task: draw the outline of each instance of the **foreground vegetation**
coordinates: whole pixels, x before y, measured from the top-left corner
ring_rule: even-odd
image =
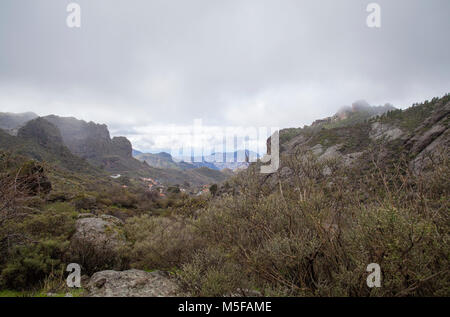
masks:
[[[450,206],[449,191],[450,167],[448,147],[441,147],[426,157],[420,169],[411,168],[411,153],[403,148],[398,140],[385,144],[380,141],[367,144],[369,139],[362,123],[349,128],[337,127],[339,134],[323,128],[317,135],[324,137],[313,142],[334,141],[328,135],[344,136],[359,131],[364,138],[351,135],[351,146],[344,147],[344,153],[350,148],[358,150],[364,145],[364,152],[350,165],[336,158],[319,159],[309,148],[300,147],[287,155],[282,153],[282,168],[269,179],[259,173],[258,163],[222,184],[212,186],[210,195],[195,197],[184,194],[175,188],[164,198],[143,188],[136,180],[126,179],[126,186],[110,179],[69,172],[54,166],[5,152],[0,154],[0,287],[2,296],[64,294],[70,291],[65,285],[66,265],[72,262],[80,263],[84,274],[89,275],[101,270],[135,268],[148,271],[161,270],[170,271],[187,293],[196,296],[250,295],[277,296],[450,296]],[[127,242],[111,252],[100,252],[85,244],[72,243],[77,218],[86,213],[97,215],[112,215],[124,221],[119,233]],[[421,116],[431,113],[435,104],[426,103],[425,107],[406,111],[408,129],[419,124]],[[381,287],[368,288],[366,267],[371,263],[379,263],[382,273]],[[388,123],[396,121],[406,122],[397,110],[378,119]]]
[[[311,154],[299,152],[288,164],[295,173],[295,186],[280,183],[277,191],[273,192],[261,183],[255,169],[249,169],[247,176],[234,179],[231,186],[237,190],[234,195],[224,194],[215,198],[179,198],[178,203],[167,208],[163,217],[124,208],[121,214],[128,214],[124,229],[128,242],[126,249],[114,255],[103,254],[95,255],[96,269],[123,269],[129,267],[149,270],[160,269],[174,272],[189,293],[196,296],[218,296],[257,289],[262,295],[290,296],[448,296],[450,287],[449,272],[449,180],[450,175],[448,157],[444,155],[434,159],[434,167],[420,175],[412,174],[402,162],[392,166],[381,166],[374,156],[369,168],[362,176],[360,170],[344,167],[334,160],[319,162]],[[77,208],[78,201],[62,202],[50,202],[36,196],[14,197],[14,210],[2,215],[1,238],[1,284],[3,289],[28,290],[33,289],[40,292],[64,292],[64,270],[67,263],[79,260],[72,257],[77,254],[69,242],[77,215],[85,210]],[[366,286],[367,264],[375,262],[382,267],[382,287],[370,289]],[[332,171],[324,177],[323,169]],[[3,206],[8,203],[2,194]]]

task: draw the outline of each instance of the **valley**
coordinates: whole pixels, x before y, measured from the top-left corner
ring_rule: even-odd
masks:
[[[449,296],[449,196],[450,94],[400,110],[389,105],[374,107],[359,102],[309,126],[280,130],[280,168],[273,174],[259,174],[260,160],[239,166],[207,166],[176,160],[168,153],[153,154],[137,152],[126,137],[111,137],[106,125],[53,115],[42,117],[32,114],[0,113],[0,287],[6,294],[60,296],[231,296]],[[383,270],[383,288],[368,288],[365,283],[366,265],[377,262]],[[66,267],[70,263],[79,263],[82,274],[82,288],[75,292],[65,285]]]

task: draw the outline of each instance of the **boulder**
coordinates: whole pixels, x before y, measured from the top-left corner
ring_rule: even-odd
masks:
[[[106,270],[94,273],[86,287],[88,293],[87,297],[172,297],[180,295],[178,286],[166,273],[159,271],[148,272],[140,270],[132,269],[131,270],[121,271]]]
[[[72,237],[72,241],[78,241],[82,243],[93,243],[97,246],[103,248],[112,248],[125,243],[125,239],[122,234],[120,228],[124,224],[121,220],[112,216],[104,215],[97,217],[93,215],[85,214],[80,214],[79,218],[76,223],[76,232]]]
[[[80,264],[84,272],[89,274],[104,269],[123,269],[127,264],[126,239],[122,231],[123,222],[119,219],[111,216],[89,216],[81,213],[80,218],[76,222],[76,229],[74,234],[71,239],[71,252],[73,256],[73,262]]]

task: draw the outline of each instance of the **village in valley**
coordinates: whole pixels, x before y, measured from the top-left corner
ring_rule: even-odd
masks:
[[[140,177],[139,180],[145,187],[149,192],[156,193],[158,197],[162,198],[166,197],[168,193],[182,193],[186,194],[190,196],[199,196],[206,195],[210,193],[211,184],[206,184],[199,186],[193,186],[186,182],[182,185],[179,184],[167,186],[161,183],[159,180],[148,177]],[[110,177],[117,180],[124,177],[120,174],[110,175]],[[122,188],[128,188],[128,185],[124,184],[123,183]]]

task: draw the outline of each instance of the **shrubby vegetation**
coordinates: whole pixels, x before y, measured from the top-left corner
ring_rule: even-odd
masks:
[[[111,269],[128,269],[130,261],[128,254],[130,250],[126,244],[115,250],[104,249],[102,253],[89,243],[78,243],[70,240],[75,231],[75,223],[81,213],[87,213],[98,215],[112,215],[124,221],[128,219],[144,219],[150,215],[168,211],[171,206],[179,205],[183,196],[179,193],[169,195],[164,199],[138,186],[123,188],[120,184],[99,178],[99,181],[82,174],[74,174],[56,167],[5,152],[0,152],[0,289],[10,289],[31,292],[61,292],[68,291],[65,285],[65,268],[69,262],[81,263],[84,274],[91,274],[98,270]],[[146,227],[146,222],[142,222],[142,229]]]
[[[39,191],[42,182],[48,185],[48,181],[44,173],[44,168],[36,163],[28,161],[21,163],[15,158],[3,153],[0,162],[3,172],[0,179],[1,192],[0,234],[1,255],[0,260],[0,287],[5,288],[22,289],[34,287],[44,282],[45,278],[54,273],[63,269],[63,265],[67,257],[68,240],[73,231],[75,215],[74,210],[54,210],[51,205],[44,206],[44,200],[41,195],[46,193]]]
[[[121,198],[116,191],[112,197],[104,193],[92,196],[77,195],[70,201],[48,202],[44,196],[28,196],[16,191],[13,204],[8,205],[6,193],[2,195],[2,205],[15,210],[2,208],[0,280],[1,288],[14,289],[46,288],[51,290],[64,288],[64,267],[75,259],[89,272],[108,268],[125,269],[131,267],[148,270],[161,269],[175,272],[186,291],[195,296],[216,296],[256,290],[265,295],[288,296],[424,296],[447,295],[450,287],[448,271],[450,254],[449,237],[449,167],[448,156],[442,155],[433,159],[433,167],[418,175],[411,173],[405,161],[400,160],[395,164],[383,164],[375,154],[362,159],[370,163],[351,168],[342,166],[337,160],[319,161],[307,152],[299,152],[287,162],[295,176],[289,183],[280,181],[275,192],[262,182],[255,168],[250,168],[245,177],[237,177],[229,181],[228,187],[234,188],[235,194],[220,193],[216,198],[179,196],[163,216],[155,216],[140,210],[135,198]],[[131,209],[120,209],[126,222],[124,230],[128,243],[121,253],[126,256],[119,259],[117,254],[89,254],[89,246],[78,246],[77,253],[69,243],[78,213],[87,211],[105,212],[115,206],[127,206]],[[382,287],[370,289],[366,286],[367,265],[374,262],[380,264],[382,271]],[[4,193],[9,181],[16,181],[12,175],[1,179]],[[90,262],[84,262],[77,258],[81,253]],[[116,203],[121,199],[129,200],[131,204]]]
[[[411,160],[417,158],[407,149],[408,143],[395,140],[389,143],[371,142],[368,128],[372,121],[345,127],[318,129],[313,133],[307,129],[290,129],[281,134],[284,143],[294,138],[299,131],[305,132],[307,148],[296,148],[296,152],[282,153],[282,167],[276,174],[268,176],[260,175],[258,163],[222,184],[210,186],[210,195],[190,196],[176,186],[169,188],[165,196],[147,189],[135,179],[126,179],[120,183],[106,177],[77,173],[8,153],[0,153],[0,289],[27,291],[62,292],[67,291],[64,281],[66,264],[73,262],[81,263],[84,274],[91,274],[99,270],[136,268],[144,270],[165,270],[173,273],[188,294],[197,296],[247,295],[252,293],[271,296],[450,296],[450,224],[449,213],[450,169],[448,147],[443,147],[424,159],[420,169],[411,168]],[[87,215],[96,216],[112,215],[124,223],[116,233],[125,240],[114,249],[99,249],[89,243],[73,241],[76,220]],[[434,100],[402,112],[392,111],[374,120],[387,124],[394,124],[410,131],[431,115],[439,103],[448,102],[448,95],[440,100]],[[351,165],[335,158],[319,159],[309,151],[314,144],[325,146],[341,144],[341,154],[364,150]],[[370,288],[366,285],[367,267],[371,263],[379,263],[382,271],[382,288]]]
[[[428,174],[414,175],[402,164],[395,166],[382,166],[375,161],[370,171],[359,177],[361,171],[347,169],[332,161],[321,163],[310,157],[306,160],[300,155],[290,163],[296,174],[295,186],[280,183],[280,190],[270,194],[251,177],[243,181],[241,194],[237,196],[224,196],[203,211],[200,216],[192,221],[198,235],[204,239],[205,247],[196,251],[193,259],[182,265],[181,277],[189,291],[199,296],[212,296],[234,292],[238,288],[254,288],[266,295],[313,296],[412,296],[448,295],[450,283],[448,272],[450,251],[449,240],[449,223],[448,179],[450,175],[448,157],[443,155]],[[373,262],[380,264],[383,274],[383,287],[371,289],[366,286],[366,266]],[[323,168],[333,171],[329,176],[323,176]]]

